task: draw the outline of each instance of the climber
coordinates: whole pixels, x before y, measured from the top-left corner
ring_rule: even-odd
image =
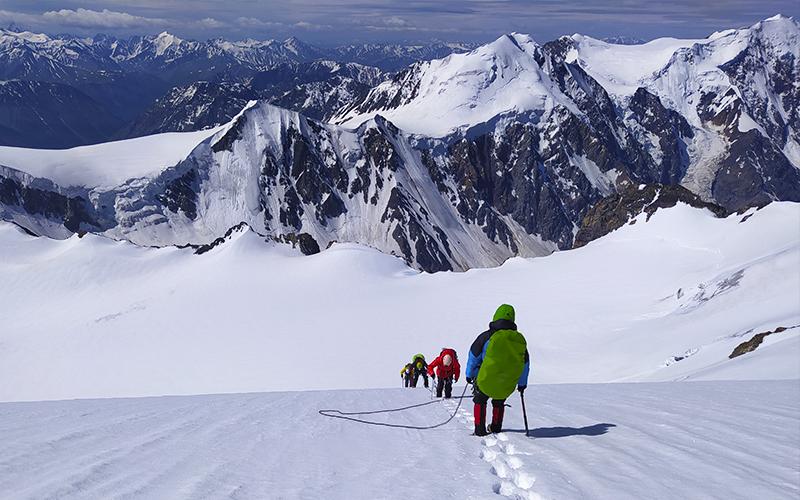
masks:
[[[412,387],[416,387],[419,377],[422,376],[424,380],[424,387],[427,388],[429,387],[429,383],[427,371],[428,366],[425,360],[425,356],[421,354],[417,354],[413,356],[411,363],[413,364],[413,372],[411,384]]]
[[[439,356],[432,361],[428,366],[427,371],[428,375],[439,378],[436,384],[436,396],[441,398],[443,392],[446,399],[451,398],[452,394],[452,385],[454,381],[457,382],[460,376],[460,365],[458,361],[456,351],[451,348],[443,348]]]
[[[503,303],[496,311],[487,331],[480,334],[471,346],[466,371],[466,381],[473,384],[475,435],[480,436],[501,432],[504,413],[505,401],[513,392],[515,386],[521,394],[526,389],[530,365],[526,341],[523,335],[517,331],[514,307]],[[492,422],[487,431],[486,422],[487,401],[492,398]]]
[[[400,374],[406,388],[411,387],[412,378],[414,370],[413,363],[407,363],[401,370]]]

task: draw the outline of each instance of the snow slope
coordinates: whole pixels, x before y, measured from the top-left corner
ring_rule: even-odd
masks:
[[[188,156],[196,146],[225,127],[221,126],[214,128],[192,132],[170,133],[159,134],[131,139],[60,150],[36,149],[0,146],[0,165],[10,166],[33,176],[48,179],[63,187],[84,187],[88,189],[110,189],[121,185],[130,179],[154,176],[166,168],[174,165]]]
[[[736,57],[757,39],[767,49],[792,54],[796,59],[800,54],[800,42],[797,25],[792,19],[778,15],[742,29],[732,29],[716,32],[704,39],[684,39],[662,38],[638,45],[616,45],[579,34],[571,36],[576,48],[567,59],[571,62],[577,62],[609,92],[616,95],[632,95],[639,86],[661,85],[661,90],[680,88],[681,83],[674,72],[677,66],[689,67],[691,77],[698,80],[689,83],[693,85],[699,83],[723,85],[730,85],[729,79],[720,67]],[[658,79],[673,79],[658,85]],[[678,102],[669,102],[677,109]],[[666,96],[661,92],[662,99]]]
[[[632,95],[647,78],[651,78],[670,61],[676,51],[690,47],[694,44],[704,42],[700,39],[659,38],[643,44],[623,45],[610,43],[575,33],[571,38],[575,43],[576,49],[567,56],[568,62],[577,62],[588,71],[591,76],[600,82],[607,91],[613,94],[625,94]]]
[[[10,224],[0,225],[0,401],[314,389],[391,387],[399,383],[398,371],[412,353],[436,354],[443,345],[455,347],[464,359],[472,339],[485,328],[498,303],[509,302],[517,307],[519,328],[527,335],[533,360],[532,383],[705,379],[800,378],[800,327],[770,336],[761,348],[734,361],[726,358],[735,346],[758,333],[800,324],[800,204],[775,202],[761,210],[722,219],[684,205],[655,213],[579,249],[533,259],[514,258],[498,268],[422,275],[395,258],[352,244],[340,244],[307,258],[283,245],[265,243],[251,231],[236,232],[227,242],[200,256],[187,249],[138,247],[92,235],[60,241],[29,237]]]
[[[321,417],[316,409],[335,408],[355,411],[397,407],[429,400],[425,389],[305,392],[0,404],[0,430],[5,444],[0,449],[0,498],[372,498],[562,498],[669,499],[675,498],[788,499],[800,495],[800,470],[798,466],[800,391],[797,381],[637,384],[554,385],[533,387],[526,392],[531,436],[525,438],[518,397],[511,398],[506,420],[507,432],[482,439],[470,435],[472,424],[467,406],[449,425],[430,431],[388,429]],[[458,403],[454,400],[377,417],[373,420],[422,426],[445,420]]]
[[[400,107],[374,110],[365,114],[355,110],[337,120],[344,126],[355,128],[379,113],[402,130],[431,137],[443,137],[458,129],[485,122],[503,113],[536,110],[550,110],[558,103],[574,110],[574,107],[536,62],[533,55],[538,45],[527,35],[515,33],[502,36],[495,41],[465,54],[452,54],[446,58],[417,64],[411,67],[406,74],[408,79],[418,78],[409,94],[402,96]],[[390,95],[396,92],[397,79],[385,82],[374,88],[367,100],[383,93]]]

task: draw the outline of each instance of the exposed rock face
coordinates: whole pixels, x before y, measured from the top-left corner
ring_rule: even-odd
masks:
[[[88,231],[100,231],[107,227],[97,213],[94,206],[82,194],[67,194],[48,180],[35,178],[0,165],[0,215],[3,219],[13,221],[29,230],[40,234],[49,232],[40,228],[51,226],[61,226],[69,232]]]
[[[783,327],[779,327],[774,330],[757,334],[749,340],[738,345],[729,356],[729,360],[756,350],[762,343],[765,337],[773,334],[782,332],[787,330],[789,328]],[[796,327],[790,327],[795,329]]]
[[[732,88],[724,94],[707,93],[703,95],[698,110],[698,116],[705,121],[717,127],[728,143],[726,154],[719,159],[715,176],[711,185],[711,196],[720,204],[733,211],[739,210],[752,206],[762,206],[773,200],[800,201],[800,169],[794,166],[778,146],[755,127],[742,132],[740,125],[746,106]]]
[[[117,134],[118,138],[127,138],[166,132],[194,131],[212,127],[230,121],[251,100],[259,98],[256,93],[242,84],[232,83],[196,82],[186,86],[175,87],[158,99],[129,125]]]
[[[658,138],[658,148],[660,155],[658,174],[656,181],[662,184],[678,184],[685,174],[689,164],[689,158],[686,150],[688,141],[694,136],[691,126],[679,113],[664,107],[659,98],[643,88],[638,88],[631,99],[629,107],[629,123],[638,124],[646,132]]]
[[[659,209],[672,207],[679,203],[684,203],[694,207],[708,209],[720,218],[728,214],[723,207],[702,201],[699,197],[681,186],[654,184],[636,186],[628,183],[616,194],[604,199],[592,207],[583,219],[580,229],[575,237],[574,247],[580,247],[595,239],[599,238],[623,226],[642,213],[647,213],[649,217]]]

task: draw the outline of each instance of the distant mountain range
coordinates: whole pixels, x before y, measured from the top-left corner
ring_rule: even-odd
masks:
[[[576,34],[540,45],[524,34],[512,33],[468,52],[415,63],[394,74],[357,63],[295,62],[251,74],[244,82],[221,81],[185,84],[160,98],[128,134],[205,127],[236,115],[222,130],[209,132],[176,161],[150,163],[117,181],[101,183],[63,175],[68,171],[81,171],[81,159],[92,154],[99,177],[106,170],[102,160],[129,141],[78,151],[69,160],[0,147],[0,215],[36,233],[57,237],[76,231],[91,231],[149,246],[212,245],[242,223],[267,239],[295,244],[306,253],[318,252],[335,241],[355,241],[398,256],[425,271],[459,270],[495,265],[514,255],[533,256],[573,247],[620,226],[636,213],[681,202],[708,208],[720,215],[781,200],[800,201],[800,27],[793,19],[777,16],[747,28],[722,31],[701,40],[661,39],[638,45],[619,45]],[[147,144],[150,151],[168,150],[176,138],[153,136]],[[169,65],[197,49],[189,45],[157,63]],[[163,42],[144,59],[164,56],[174,45]],[[120,60],[144,53],[134,44],[119,53]]]
[[[324,119],[342,105],[358,98],[386,72],[394,71],[416,61],[445,56],[453,52],[470,50],[474,46],[439,43],[424,45],[350,45],[329,49],[316,48],[297,39],[235,42],[218,39],[203,42],[184,40],[165,32],[155,36],[139,36],[123,39],[101,35],[91,38],[0,30],[0,81],[13,81],[13,86],[0,85],[0,117],[4,126],[0,131],[0,144],[35,147],[61,148],[165,131],[180,131],[227,121],[241,109],[239,97],[265,99]],[[177,109],[166,109],[167,103],[174,103]],[[197,95],[197,89],[208,92],[207,96]],[[16,119],[30,113],[36,118]],[[188,92],[197,98],[187,101]]]

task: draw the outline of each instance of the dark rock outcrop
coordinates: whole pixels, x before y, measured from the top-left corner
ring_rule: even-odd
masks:
[[[646,213],[648,218],[659,209],[672,207],[681,202],[697,208],[707,209],[719,217],[724,217],[729,213],[720,206],[702,201],[699,197],[681,186],[674,186],[657,184],[639,185],[628,184],[621,189],[619,193],[602,200],[592,207],[583,219],[579,230],[575,237],[574,248],[578,248],[623,226],[641,213]]]
[[[779,333],[791,328],[796,328],[796,326],[788,328],[784,327],[779,327],[774,330],[760,333],[755,335],[749,340],[740,344],[733,350],[729,356],[729,359],[733,359],[744,354],[754,351],[762,344],[765,337],[777,333]]]
[[[9,175],[4,175],[0,168],[0,212],[17,210],[28,215],[38,216],[51,223],[60,224],[70,231],[88,230],[97,231],[104,229],[103,224],[98,218],[94,206],[81,196],[63,194],[62,190],[48,181],[39,182],[37,187],[36,179],[26,183]],[[25,227],[28,231],[36,233],[35,227]]]

